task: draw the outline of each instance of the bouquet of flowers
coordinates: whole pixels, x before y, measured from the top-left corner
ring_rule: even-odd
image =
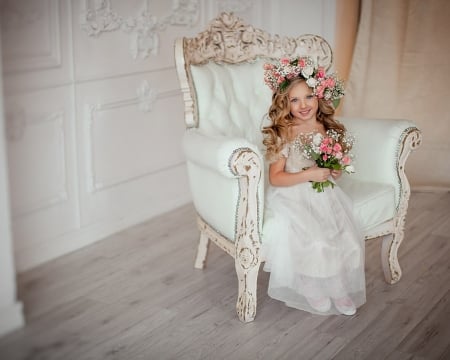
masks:
[[[355,171],[353,164],[352,166],[353,155],[349,152],[354,143],[354,137],[346,133],[339,133],[334,130],[328,130],[326,136],[318,133],[312,138],[311,142],[305,145],[303,151],[307,158],[314,160],[318,167],[331,169],[332,170],[342,170],[348,173],[354,173]],[[312,181],[312,187],[318,192],[323,192],[325,187],[331,186],[333,188],[335,184],[331,180],[327,180],[324,182],[318,182]]]

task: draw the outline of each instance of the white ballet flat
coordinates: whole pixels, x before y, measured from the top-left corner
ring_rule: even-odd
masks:
[[[326,312],[330,310],[331,306],[331,302],[330,298],[326,297],[326,298],[315,299],[311,298],[306,298],[310,306],[314,309],[319,312]]]
[[[350,298],[346,297],[345,298],[335,299],[333,299],[333,302],[336,308],[341,314],[349,316],[354,315],[356,312],[356,308],[353,302]]]

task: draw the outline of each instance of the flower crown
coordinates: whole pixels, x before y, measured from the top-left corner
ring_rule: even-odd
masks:
[[[284,57],[273,63],[264,63],[264,81],[274,93],[278,89],[281,91],[285,90],[291,81],[296,78],[300,78],[304,79],[309,87],[313,89],[313,94],[319,98],[322,98],[337,103],[339,99],[344,96],[344,90],[343,81],[337,78],[336,73],[326,74],[324,67],[320,66],[310,56],[305,56],[291,59]]]

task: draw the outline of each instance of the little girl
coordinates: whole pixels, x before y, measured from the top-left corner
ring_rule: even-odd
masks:
[[[332,132],[345,136],[345,127],[333,118],[334,112],[333,102],[344,96],[342,82],[333,74],[329,75],[308,56],[295,59],[281,59],[277,64],[265,64],[265,82],[273,91],[272,103],[268,114],[272,124],[263,128],[266,156],[269,161],[269,186],[266,196],[265,222],[262,249],[266,262],[263,270],[271,272],[268,291],[269,296],[284,302],[288,306],[318,314],[338,314],[353,315],[358,307],[365,303],[364,250],[364,241],[353,218],[351,201],[337,185],[325,187],[320,193],[311,185],[336,180],[342,175],[342,171],[318,167],[305,150],[314,142]]]

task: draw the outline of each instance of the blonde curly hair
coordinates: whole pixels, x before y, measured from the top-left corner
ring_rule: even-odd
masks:
[[[271,120],[272,124],[263,128],[262,132],[264,136],[263,143],[266,148],[266,158],[270,161],[274,161],[280,158],[280,152],[286,144],[291,140],[289,137],[289,129],[294,123],[294,119],[290,112],[289,93],[293,86],[305,81],[304,79],[296,78],[291,81],[285,89],[278,89],[273,93],[271,105],[268,112],[268,116]],[[323,125],[326,131],[330,130],[334,130],[339,133],[343,134],[346,130],[343,124],[334,119],[335,110],[330,101],[319,98],[318,103],[317,121]]]

